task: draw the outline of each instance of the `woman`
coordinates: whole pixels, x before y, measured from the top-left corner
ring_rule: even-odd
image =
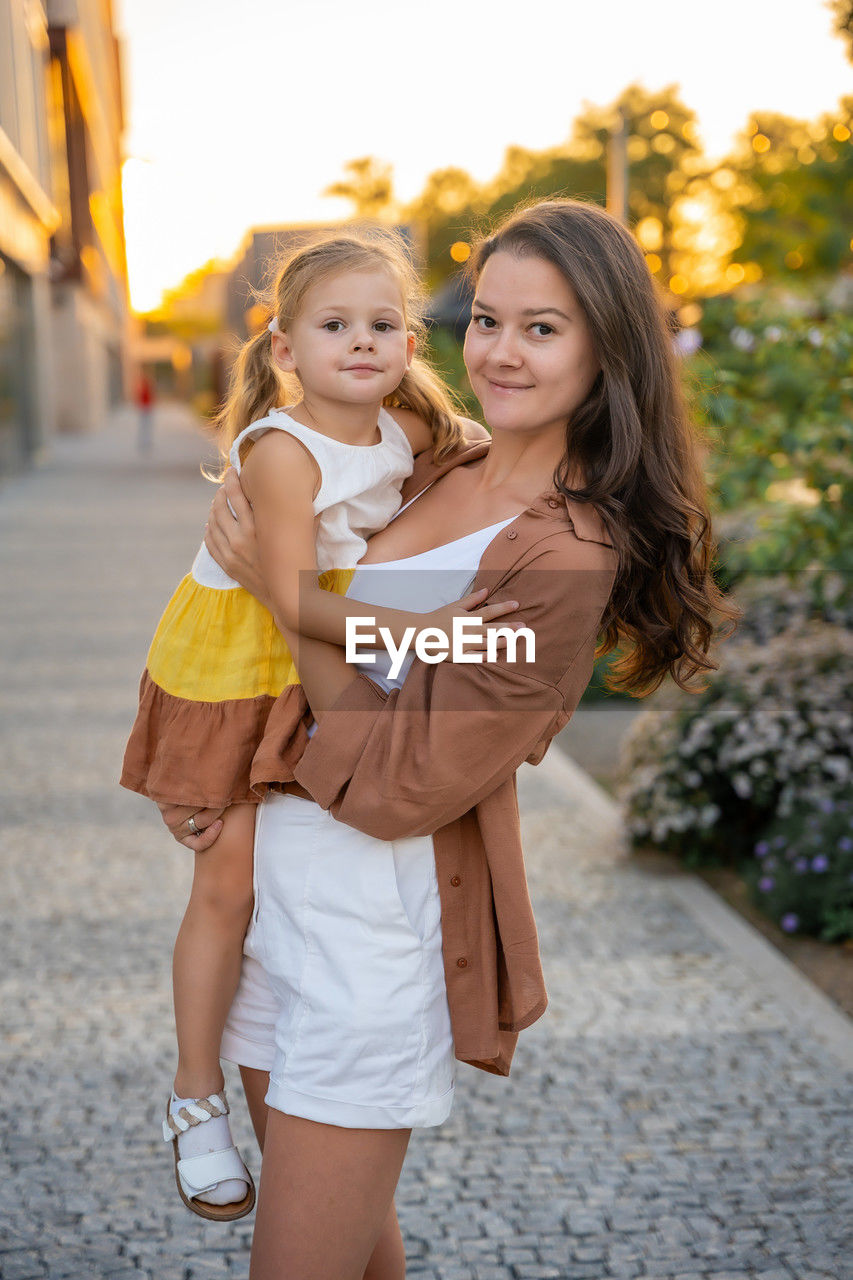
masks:
[[[571,715],[588,681],[599,636],[605,651],[621,639],[632,643],[617,667],[617,682],[636,693],[650,692],[669,673],[681,684],[714,665],[707,657],[714,609],[727,613],[709,575],[711,540],[700,469],[682,405],[666,324],[642,255],[626,230],[595,206],[559,199],[513,215],[472,256],[476,295],[465,347],[466,366],[493,438],[469,443],[439,467],[423,454],[405,488],[400,515],[370,541],[363,565],[365,600],[388,602],[393,567],[428,596],[437,559],[450,574],[444,594],[475,570],[474,588],[518,603],[518,620],[535,635],[535,654],[502,652],[486,663],[415,662],[398,688],[353,670],[338,648],[291,637],[316,730],[284,793],[264,800],[256,846],[256,911],[230,1033],[265,1156],[250,1274],[253,1279],[398,1280],[406,1266],[392,1200],[412,1124],[440,1123],[452,1097],[451,1055],[492,1072],[507,1074],[518,1032],[543,1014],[546,1000],[520,845],[514,774],[524,759],[536,763]],[[265,589],[253,539],[251,512],[232,478],[214,504],[208,546],[227,571],[263,600]],[[351,906],[364,866],[387,850],[398,898]],[[329,941],[323,911],[353,919],[344,956]],[[399,1074],[414,1058],[424,1092],[400,1105]],[[418,1054],[404,1043],[414,988],[420,992]],[[309,888],[304,868],[319,846],[344,855],[325,863]],[[309,926],[293,905],[318,891],[322,897]],[[381,1046],[354,1092],[349,1087],[377,1036]],[[388,1107],[373,1106],[377,1078],[387,1080]],[[254,1061],[249,1045],[266,1037],[277,1043]],[[335,1074],[338,1052],[349,1066]]]

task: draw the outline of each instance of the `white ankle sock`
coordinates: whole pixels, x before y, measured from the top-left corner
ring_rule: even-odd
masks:
[[[214,1117],[181,1133],[177,1138],[179,1158],[186,1158],[224,1149],[234,1145],[227,1115]],[[248,1184],[241,1179],[225,1179],[210,1190],[196,1197],[200,1201],[216,1205],[223,1205],[242,1201],[247,1194]],[[170,1101],[170,1112],[175,1113],[196,1100],[176,1097],[173,1090]]]

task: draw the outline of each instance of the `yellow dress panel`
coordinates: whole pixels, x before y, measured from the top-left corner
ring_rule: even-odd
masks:
[[[270,612],[243,588],[217,589],[199,584],[190,573],[182,580],[164,612],[153,639],[146,664],[151,679],[168,694],[190,701],[221,702],[279,695],[288,685],[300,683],[290,651]],[[345,596],[354,571],[334,569],[319,574],[320,587]]]

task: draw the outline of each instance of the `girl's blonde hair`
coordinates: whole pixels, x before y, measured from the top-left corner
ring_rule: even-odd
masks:
[[[286,331],[298,314],[307,290],[321,280],[350,271],[385,270],[400,286],[405,326],[420,338],[425,334],[424,319],[426,297],[402,238],[392,231],[359,228],[339,235],[326,236],[298,247],[278,265],[268,304],[281,329]],[[216,418],[222,452],[226,458],[231,445],[242,430],[277,405],[299,396],[298,379],[279,370],[272,358],[270,333],[266,326],[242,345],[232,370],[228,397]],[[464,435],[451,391],[424,358],[415,355],[398,388],[384,399],[384,405],[412,410],[425,421],[432,431],[435,460],[440,462],[463,443]]]

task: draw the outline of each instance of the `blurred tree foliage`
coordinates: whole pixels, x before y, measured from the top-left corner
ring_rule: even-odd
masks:
[[[843,99],[838,112],[810,123],[778,115],[756,114],[751,119],[729,164],[745,192],[735,209],[740,228],[740,244],[733,256],[735,263],[756,262],[765,276],[825,276],[850,261],[853,200],[853,97]]]
[[[817,613],[830,604],[848,607],[853,593],[853,488],[853,318],[843,314],[811,314],[782,310],[770,299],[741,300],[721,298],[708,301],[704,318],[705,346],[690,368],[693,403],[705,421],[711,446],[706,465],[715,511],[738,515],[722,553],[726,575],[730,583],[748,574],[786,574],[805,579]]]
[[[643,224],[645,247],[658,256],[649,264],[667,276],[673,236],[671,208],[674,195],[686,184],[688,171],[699,163],[698,130],[693,113],[681,102],[674,85],[655,93],[633,84],[609,107],[589,106],[576,121],[567,142],[545,151],[531,151],[516,145],[507,149],[500,172],[490,181],[479,185],[464,171],[452,167],[430,175],[421,194],[405,209],[405,217],[419,221],[426,231],[428,284],[435,290],[457,269],[450,246],[469,243],[480,231],[523,202],[553,196],[570,196],[605,203],[607,143],[619,109],[626,119],[628,161],[630,166],[629,215],[632,223]]]
[[[853,0],[830,0],[830,6],[833,12],[835,30],[846,44],[848,57],[853,61]]]
[[[348,161],[344,167],[346,176],[325,188],[323,195],[345,198],[352,202],[355,218],[380,219],[393,209],[393,167],[371,155]]]

